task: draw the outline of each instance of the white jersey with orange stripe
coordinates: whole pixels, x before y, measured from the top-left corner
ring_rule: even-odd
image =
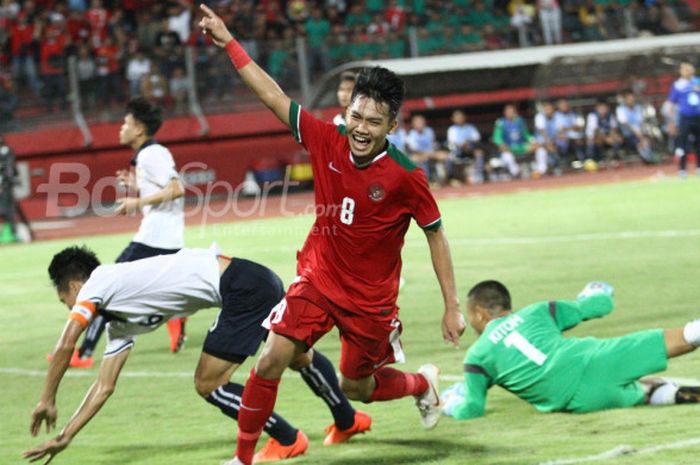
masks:
[[[188,316],[202,309],[222,306],[219,288],[220,273],[216,249],[183,249],[174,254],[152,257],[131,262],[103,265],[95,269],[78,294],[77,303],[70,312],[70,317],[86,327],[98,312],[106,315],[110,320],[107,326],[108,341],[105,356],[114,355],[132,346],[135,335],[150,332],[171,318]]]

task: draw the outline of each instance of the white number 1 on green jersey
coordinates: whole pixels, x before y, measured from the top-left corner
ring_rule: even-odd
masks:
[[[506,347],[514,347],[530,360],[539,366],[543,365],[547,358],[547,356],[531,344],[522,334],[517,331],[512,331],[503,341]]]

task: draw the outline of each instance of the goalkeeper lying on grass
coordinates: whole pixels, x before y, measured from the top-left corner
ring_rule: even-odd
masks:
[[[444,413],[457,419],[468,419],[484,416],[487,390],[494,385],[501,386],[545,413],[553,411],[582,413],[613,408],[628,407],[648,403],[655,405],[700,402],[700,387],[680,387],[668,381],[641,377],[665,370],[669,358],[689,353],[700,345],[700,320],[691,321],[682,328],[648,330],[610,339],[564,337],[562,332],[586,320],[607,315],[613,308],[613,288],[609,284],[598,282],[588,284],[575,301],[554,301],[537,303],[512,312],[510,294],[504,285],[496,281],[484,281],[473,287],[468,294],[467,311],[469,323],[480,336],[467,352],[464,363],[465,381],[443,391]]]

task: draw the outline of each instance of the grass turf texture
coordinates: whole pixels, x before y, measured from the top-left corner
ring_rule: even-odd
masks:
[[[451,244],[460,299],[477,280],[496,278],[509,285],[517,308],[538,300],[573,297],[588,280],[607,280],[616,286],[617,308],[609,317],[581,324],[570,334],[609,337],[652,327],[674,327],[700,315],[697,284],[700,279],[700,205],[697,201],[700,182],[669,179],[447,200],[440,203]],[[355,406],[373,415],[373,431],[339,447],[322,447],[323,429],[331,420],[324,404],[310,392],[297,374],[288,371],[281,388],[276,410],[309,435],[310,447],[306,456],[288,463],[311,464],[535,464],[549,460],[598,454],[625,443],[640,448],[698,437],[700,407],[637,408],[584,415],[542,414],[498,387],[491,390],[485,418],[460,423],[445,417],[434,431],[423,432],[412,399]],[[118,465],[137,464],[218,464],[233,454],[236,425],[196,395],[191,378],[205,333],[216,313],[208,309],[190,318],[187,350],[174,356],[168,352],[165,330],[139,337],[112,398],[54,463]],[[29,417],[43,385],[43,377],[9,373],[6,369],[46,370],[45,354],[51,350],[67,315],[50,285],[45,268],[53,254],[69,244],[86,243],[107,263],[130,241],[130,234],[46,242],[0,249],[0,293],[3,302],[0,314],[0,411],[1,415],[0,460],[2,464],[23,463],[20,452],[49,438],[43,431],[38,439],[28,435]],[[464,351],[475,338],[469,328],[458,351],[442,343],[440,328],[442,303],[423,234],[413,225],[405,241],[403,275],[408,283],[399,297],[408,362],[401,368],[412,370],[429,361],[438,364],[445,375],[459,378]],[[257,260],[276,270],[288,282],[293,278],[295,250],[301,245],[313,218],[304,216],[189,228],[185,239],[189,247],[205,247],[215,239],[225,253]],[[79,403],[98,371],[94,369],[68,372],[58,396],[59,430]],[[697,464],[698,445],[597,463],[634,464]],[[673,360],[666,375],[700,379],[700,353]],[[338,339],[333,332],[316,345],[337,364]],[[233,378],[243,383],[252,364],[250,359]],[[678,231],[677,235],[657,234],[666,231]],[[152,372],[168,375],[154,378]]]

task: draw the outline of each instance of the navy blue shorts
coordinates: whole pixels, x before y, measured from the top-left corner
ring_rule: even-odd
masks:
[[[222,308],[209,330],[203,346],[203,352],[218,358],[240,364],[248,357],[256,353],[262,341],[266,339],[268,330],[260,326],[271,311],[284,297],[285,291],[282,280],[269,268],[245,259],[234,258],[222,275],[219,287],[222,298]]]
[[[132,241],[122,252],[115,261],[117,263],[129,262],[160,255],[174,254],[181,249],[162,249],[148,246],[144,244]]]

